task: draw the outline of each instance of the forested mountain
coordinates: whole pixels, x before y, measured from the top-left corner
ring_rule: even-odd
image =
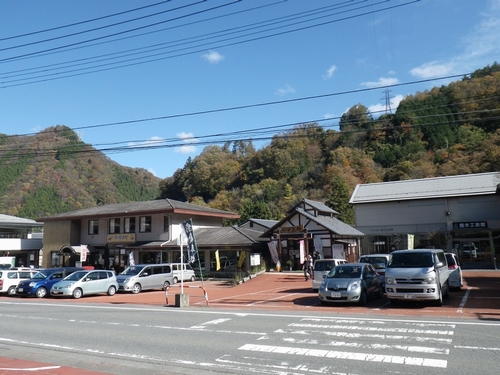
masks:
[[[209,146],[199,155],[160,184],[161,196],[207,204],[212,207],[241,213],[243,221],[249,218],[280,219],[291,205],[305,197],[324,202],[341,213],[340,219],[353,224],[353,212],[348,201],[356,184],[496,171],[500,170],[500,65],[495,63],[456,82],[406,97],[400,104],[396,112],[375,118],[363,104],[356,104],[341,117],[338,131],[324,129],[316,123],[303,124],[290,131],[274,135],[269,146],[257,151],[250,142],[234,141],[222,146]]]
[[[500,65],[495,63],[455,82],[406,97],[400,104],[396,112],[375,118],[363,104],[356,104],[341,117],[338,130],[326,129],[315,123],[302,124],[289,131],[276,134],[268,146],[256,151],[251,141],[234,140],[221,146],[208,146],[195,159],[188,159],[183,168],[177,170],[172,177],[160,180],[145,170],[122,167],[80,140],[76,133],[63,125],[47,129],[33,136],[16,136],[0,135],[0,213],[33,218],[99,205],[133,200],[137,201],[166,197],[239,213],[242,221],[250,218],[281,219],[289,208],[302,198],[320,200],[341,213],[339,219],[353,224],[353,211],[348,202],[356,184],[474,173],[500,171]]]
[[[136,169],[122,166],[112,161],[89,145],[83,143],[75,132],[64,126],[56,126],[44,130],[36,135],[28,136],[11,136],[0,133],[0,212],[4,214],[33,219],[74,210],[106,204],[130,201],[155,199],[158,195],[158,187],[159,179],[144,169]]]

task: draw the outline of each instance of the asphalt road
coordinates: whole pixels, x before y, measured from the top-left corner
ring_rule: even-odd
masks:
[[[219,281],[204,282],[202,290],[197,283],[185,283],[184,292],[190,294],[190,307],[176,308],[174,294],[181,291],[179,286],[171,288],[168,295],[161,291],[145,292],[138,295],[120,294],[113,296],[85,297],[79,300],[68,299],[0,298],[0,351],[0,374],[24,373],[49,374],[190,374],[367,374],[497,374],[500,349],[500,271],[465,271],[466,285],[462,291],[453,293],[441,308],[415,304],[392,308],[385,298],[370,301],[368,306],[321,306],[300,273],[266,273],[237,286]]]

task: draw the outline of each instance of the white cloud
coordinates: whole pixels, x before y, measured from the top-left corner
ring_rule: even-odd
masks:
[[[331,79],[333,77],[333,73],[337,70],[337,67],[334,65],[332,65],[327,71],[325,75],[322,77],[325,79]]]
[[[165,141],[162,137],[152,136],[150,139],[139,142],[130,142],[128,143],[128,147],[133,148],[139,148],[144,147],[157,145]]]
[[[500,40],[500,0],[489,0],[487,10],[481,13],[482,21],[475,27],[473,32],[463,37],[464,47],[462,53],[451,57],[447,60],[426,62],[410,70],[410,72],[413,76],[424,79],[449,75],[467,73],[490,64],[497,60],[497,57],[500,53],[500,43],[497,42]]]
[[[202,55],[203,58],[210,63],[214,64],[218,63],[224,59],[224,56],[215,51],[210,51],[207,53]]]
[[[414,76],[425,79],[430,78],[436,77],[440,77],[448,75],[452,72],[453,68],[452,63],[441,63],[434,61],[433,62],[425,63],[418,67],[411,69],[410,73]]]
[[[276,92],[277,95],[282,96],[289,94],[295,93],[295,90],[291,85],[287,84],[283,87],[278,89]]]
[[[385,86],[392,85],[399,83],[399,80],[396,78],[392,78],[380,77],[378,81],[374,82],[362,82],[361,85],[365,87],[372,88]]]
[[[200,142],[196,139],[192,133],[190,133],[182,132],[177,134],[178,137],[184,141],[185,145],[180,147],[176,148],[176,152],[181,152],[179,153],[187,154],[196,152],[197,149],[196,146],[192,144],[195,143]]]

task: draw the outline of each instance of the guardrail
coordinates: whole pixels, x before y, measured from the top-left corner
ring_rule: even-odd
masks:
[[[198,288],[202,290],[203,292],[203,296],[196,296],[194,295],[190,297],[197,298],[204,298],[205,301],[207,306],[209,306],[208,295],[204,287],[202,286],[188,286],[184,285],[183,288]],[[165,288],[165,295],[166,303],[168,306],[168,292],[171,287],[180,287],[180,285],[170,285]]]

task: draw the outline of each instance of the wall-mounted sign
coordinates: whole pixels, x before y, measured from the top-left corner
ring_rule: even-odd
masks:
[[[303,232],[304,230],[304,226],[302,225],[298,226],[286,227],[281,227],[280,229],[280,233],[296,233]]]
[[[487,222],[485,221],[471,221],[469,222],[453,222],[453,229],[484,229],[488,228]]]
[[[135,233],[131,233],[127,234],[111,234],[107,235],[107,243],[120,243],[131,242],[135,242]]]

